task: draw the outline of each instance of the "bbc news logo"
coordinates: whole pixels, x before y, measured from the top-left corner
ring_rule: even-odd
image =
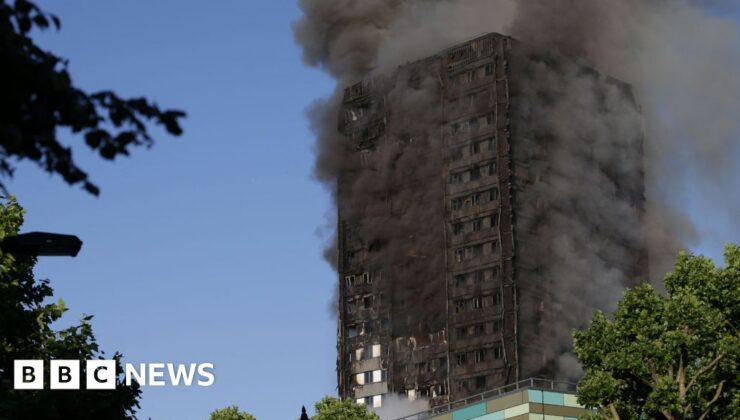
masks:
[[[191,386],[210,387],[215,381],[212,363],[191,364],[155,363],[143,363],[137,364],[125,363],[124,368],[124,384],[129,387],[134,381],[143,386],[159,387],[166,386]],[[77,360],[51,360],[49,364],[49,389],[56,390],[78,390],[81,386],[81,362]],[[85,388],[91,390],[111,390],[116,388],[116,360],[86,360],[85,365]],[[44,389],[44,368],[45,362],[41,360],[14,360],[14,388],[20,390],[39,390]]]

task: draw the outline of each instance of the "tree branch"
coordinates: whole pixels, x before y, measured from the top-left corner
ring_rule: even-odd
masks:
[[[719,384],[714,396],[713,399],[708,402],[707,407],[703,414],[700,416],[699,420],[703,420],[709,413],[710,409],[710,406],[716,402],[719,398],[721,394],[725,380],[722,380]]]
[[[686,393],[694,385],[699,377],[709,371],[714,369],[722,359],[726,356],[726,352],[720,352],[710,363],[699,370],[686,387]]]
[[[683,356],[683,351],[680,354],[679,364],[676,379],[679,389],[679,399],[682,400],[684,399],[688,388],[686,386],[686,369],[684,365]]]
[[[615,403],[610,403],[609,406],[609,408],[614,420],[620,420],[620,417],[617,410],[615,405],[613,404]]]

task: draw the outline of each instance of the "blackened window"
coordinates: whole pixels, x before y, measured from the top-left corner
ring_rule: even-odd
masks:
[[[463,201],[461,198],[456,198],[451,201],[451,206],[453,210],[457,210],[461,209]]]
[[[458,235],[463,234],[465,230],[465,226],[464,223],[455,223],[453,226],[453,233],[454,235]]]
[[[460,274],[462,275],[456,275],[455,278],[455,285],[459,287],[465,285],[466,283],[466,275],[464,274]]]
[[[502,330],[503,326],[503,320],[501,319],[496,319],[493,323],[493,331],[495,332],[499,332]]]
[[[493,189],[489,190],[489,196],[491,201],[498,200],[498,189],[496,188],[491,188]]]
[[[490,63],[485,65],[485,75],[488,76],[492,76],[493,74],[494,68],[493,63]]]
[[[457,363],[458,366],[461,366],[466,364],[467,362],[467,354],[465,353],[460,353],[456,355]]]
[[[484,277],[482,271],[478,271],[473,273],[472,274],[474,284],[478,284],[482,282]]]
[[[503,348],[500,346],[498,346],[493,349],[493,355],[494,359],[501,359],[503,356]]]

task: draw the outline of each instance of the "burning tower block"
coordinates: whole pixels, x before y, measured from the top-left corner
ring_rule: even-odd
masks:
[[[338,132],[344,136],[343,171],[337,186],[339,291],[338,378],[340,395],[378,407],[389,392],[427,398],[436,406],[535,376],[577,380],[578,368],[570,352],[571,330],[586,323],[595,309],[611,309],[624,288],[643,279],[647,264],[642,228],[644,208],[643,141],[641,117],[629,85],[599,74],[588,66],[550,51],[542,51],[500,34],[488,34],[422,60],[399,67],[393,74],[373,77],[346,88],[339,114]]]

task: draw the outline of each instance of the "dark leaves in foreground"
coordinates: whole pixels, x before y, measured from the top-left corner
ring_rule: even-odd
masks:
[[[64,145],[58,139],[58,129],[66,129],[84,138],[87,145],[105,159],[111,160],[120,155],[128,156],[131,148],[139,146],[150,147],[154,142],[147,129],[149,123],[161,124],[167,132],[173,135],[183,134],[179,121],[186,113],[176,110],[163,110],[145,98],[123,99],[110,90],[89,94],[74,86],[67,70],[66,60],[40,48],[28,35],[34,27],[41,30],[62,27],[56,16],[44,12],[31,2],[24,0],[10,1],[0,0],[0,177],[12,177],[14,170],[14,160],[30,159],[48,172],[59,174],[68,184],[80,184],[91,194],[97,195],[100,189],[89,180],[88,176],[73,160],[71,148]]]

